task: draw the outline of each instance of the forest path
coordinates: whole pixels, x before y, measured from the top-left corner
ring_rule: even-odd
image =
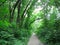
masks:
[[[28,43],[28,45],[43,45],[42,42],[39,41],[38,37],[34,34],[33,34],[30,39]]]

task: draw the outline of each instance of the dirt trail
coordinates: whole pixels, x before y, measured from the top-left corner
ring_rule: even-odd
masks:
[[[30,39],[28,43],[28,45],[43,45],[39,40],[35,34],[33,34]]]

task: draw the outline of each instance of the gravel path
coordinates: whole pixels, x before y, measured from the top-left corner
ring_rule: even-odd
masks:
[[[33,34],[30,39],[28,43],[28,45],[43,45],[39,40],[35,34]]]

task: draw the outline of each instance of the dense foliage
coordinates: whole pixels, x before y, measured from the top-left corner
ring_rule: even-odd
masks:
[[[42,5],[46,4],[46,7],[44,6],[44,9],[43,9],[39,12],[39,14],[36,15],[40,15],[40,19],[41,21],[39,22],[39,24],[38,24],[39,27],[37,27],[37,30],[36,32],[41,41],[42,40],[42,42],[44,42],[46,45],[60,45],[60,13],[59,13],[60,12],[58,7],[59,7],[60,2],[56,0],[52,0],[47,2],[47,0],[44,1],[44,0],[41,0],[42,1],[42,3],[44,3],[44,4],[42,4]],[[46,1],[46,2],[45,1]],[[46,3],[47,3],[47,4]],[[59,3],[59,4],[58,3]],[[40,25],[39,25],[40,24]]]
[[[33,31],[34,32],[35,30],[35,32],[41,41],[45,43],[47,45],[60,45],[60,0],[0,0],[0,45],[27,45],[29,39]]]
[[[31,27],[30,25],[35,21],[33,19],[31,22],[31,17],[29,16],[32,16],[32,13],[35,8],[34,7],[35,4],[37,0],[0,0],[0,45],[23,45],[27,45],[28,40],[31,34],[32,34]],[[27,4],[27,2],[28,2],[28,3]],[[19,44],[18,43],[19,41]]]

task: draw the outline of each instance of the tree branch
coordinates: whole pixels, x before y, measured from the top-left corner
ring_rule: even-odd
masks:
[[[27,5],[24,11],[23,10],[22,18],[24,18],[24,15],[28,9],[31,2],[31,0],[30,0]]]

